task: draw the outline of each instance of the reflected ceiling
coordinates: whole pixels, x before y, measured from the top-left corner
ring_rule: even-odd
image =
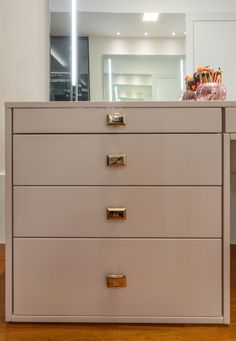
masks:
[[[185,35],[185,14],[167,14],[161,13],[157,22],[143,22],[142,18],[142,14],[112,13],[98,13],[80,12],[78,15],[78,27],[80,36],[92,36],[115,37],[117,32],[120,32],[120,37],[128,37],[137,38],[144,37],[144,32],[148,32],[148,37],[157,38],[168,38],[173,37],[172,32],[176,33],[175,37],[179,37],[183,38]],[[63,12],[51,13],[51,35],[56,36],[65,36],[70,35],[70,14]]]

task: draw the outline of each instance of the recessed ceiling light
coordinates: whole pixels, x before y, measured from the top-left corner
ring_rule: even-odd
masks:
[[[116,35],[119,36],[120,36],[120,32],[117,32]]]
[[[143,21],[157,21],[159,16],[159,13],[155,12],[152,12],[148,13],[144,13],[143,16]]]
[[[186,31],[184,33],[186,36]]]
[[[148,32],[145,32],[144,35],[147,36],[148,36]]]
[[[172,32],[172,36],[175,36],[177,34],[174,32]]]

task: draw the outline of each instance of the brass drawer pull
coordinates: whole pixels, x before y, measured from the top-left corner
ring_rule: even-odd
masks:
[[[127,285],[126,275],[121,274],[119,275],[108,275],[106,276],[107,282],[107,287],[126,287]]]
[[[125,208],[107,208],[107,220],[126,220],[126,215],[127,209]]]
[[[123,126],[127,125],[127,116],[124,114],[116,113],[114,114],[107,114],[107,125],[118,126],[122,125]]]
[[[111,155],[107,155],[107,166],[126,166],[127,164],[127,154],[109,154]]]

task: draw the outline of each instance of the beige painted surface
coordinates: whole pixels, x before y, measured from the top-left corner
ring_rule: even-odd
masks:
[[[14,236],[27,237],[144,237],[222,237],[221,210],[221,187],[89,187],[85,186],[67,187],[47,187],[39,186],[33,187],[29,186],[25,187],[17,186],[14,190]],[[106,219],[106,211],[109,207],[114,208],[118,207],[127,208],[127,219],[123,221],[111,221]]]
[[[103,108],[59,108],[41,109],[37,108],[25,109],[14,109],[13,129],[14,133],[136,133],[177,132],[181,133],[188,132],[221,132],[222,128],[221,108],[209,108],[207,111],[202,108],[109,108],[105,107]],[[127,116],[127,126],[107,126],[107,114],[116,113],[118,112]]]
[[[223,309],[224,323],[229,325],[230,321],[230,134],[223,134],[223,158],[224,156],[223,163],[223,245],[222,243],[223,249],[223,254],[222,252],[223,258]]]
[[[221,185],[222,181],[221,174],[221,134],[144,134],[140,135],[134,134],[117,134],[115,135],[14,135],[13,140],[13,150],[14,168],[13,181],[14,185]],[[106,162],[107,154],[127,153],[128,166],[120,167],[107,167]]]
[[[107,239],[14,239],[14,315],[84,315],[145,316],[160,316],[164,317],[191,316],[218,317],[222,316],[222,303],[221,240],[192,240]],[[106,274],[122,274],[127,275],[127,288],[106,288]]]
[[[236,108],[228,108],[227,107],[225,116],[226,118],[225,126],[226,132],[232,133],[230,132],[235,133],[236,131]]]
[[[5,174],[0,174],[0,244],[4,242],[5,240]]]
[[[5,125],[6,135],[5,133],[6,141],[5,147],[6,149],[6,167],[5,198],[5,218],[6,240],[6,247],[5,251],[6,255],[6,274],[5,279],[6,283],[5,288],[6,288],[5,295],[5,315],[7,320],[11,319],[12,311],[12,303],[13,299],[12,294],[12,287],[13,265],[12,255],[13,251],[12,242],[12,230],[13,226],[12,219],[13,221],[12,198],[12,171],[13,167],[12,160],[12,111],[9,107],[6,111],[5,121]]]
[[[236,140],[231,140],[230,147],[230,171],[233,175],[234,174],[236,173]]]
[[[236,204],[236,173],[230,175],[230,203],[231,207],[230,214],[230,236],[231,242],[232,244],[236,244],[236,208],[235,210]]]

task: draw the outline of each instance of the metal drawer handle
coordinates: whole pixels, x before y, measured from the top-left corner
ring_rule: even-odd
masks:
[[[126,216],[127,210],[126,208],[107,208],[107,220],[126,220]]]
[[[107,155],[107,166],[126,166],[127,164],[127,154],[111,154]]]
[[[107,114],[107,125],[118,126],[122,125],[123,126],[127,125],[127,116],[124,114],[119,113],[116,113],[112,114]]]
[[[111,274],[113,275],[108,275],[106,276],[107,282],[107,287],[111,288],[112,287],[126,287],[127,285],[126,275],[122,274],[116,275]]]

